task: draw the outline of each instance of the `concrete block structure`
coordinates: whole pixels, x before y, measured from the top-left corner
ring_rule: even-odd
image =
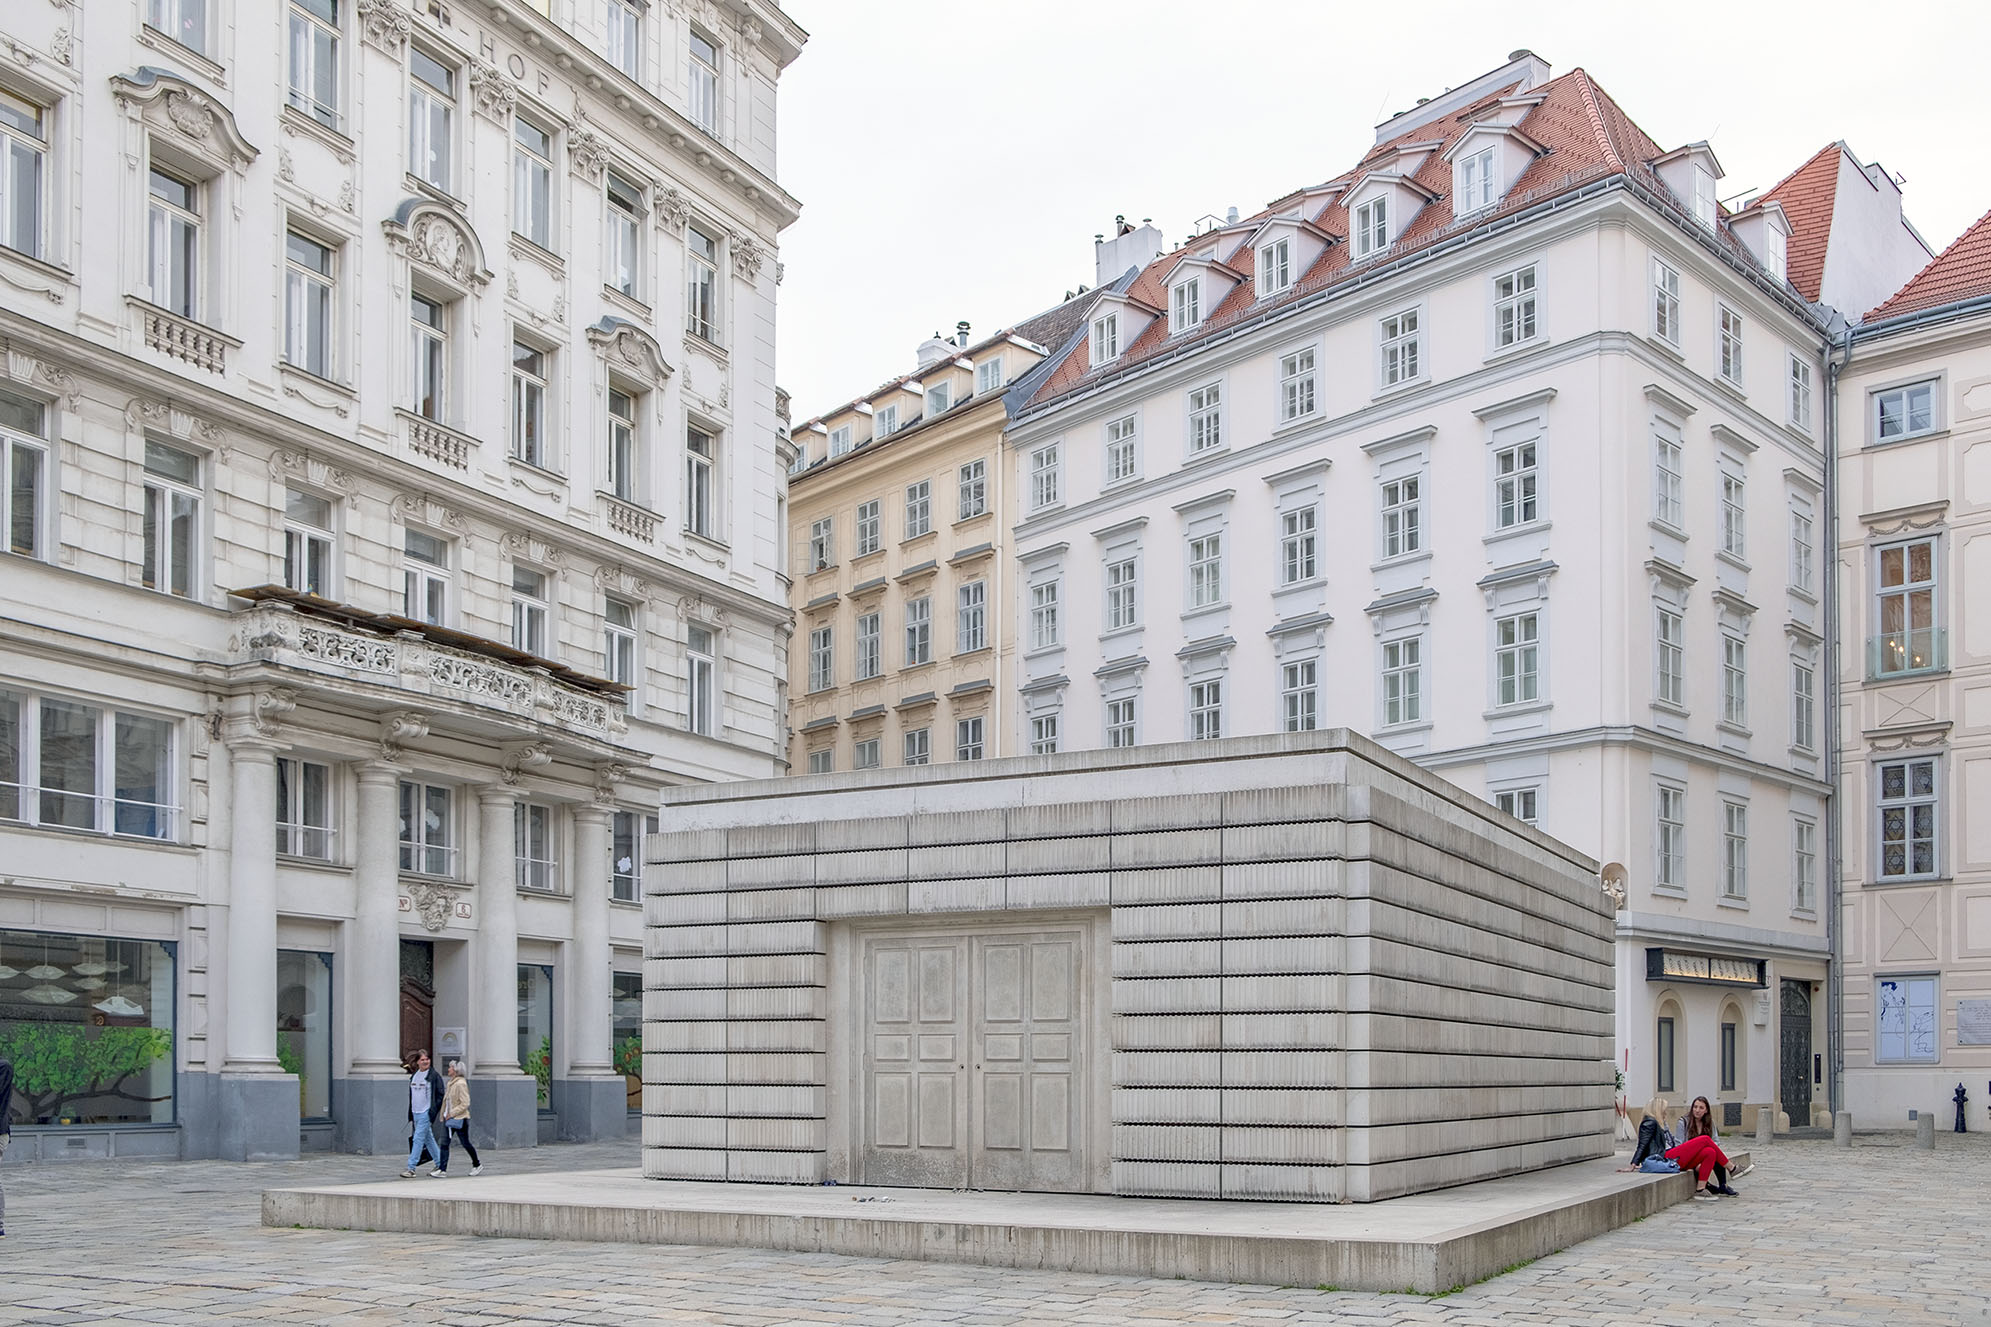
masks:
[[[1614,915],[1591,860],[1346,729],[1306,733],[667,790],[645,875],[644,1173],[652,1178],[891,1185],[1297,1201],[1371,1201],[1610,1154]]]

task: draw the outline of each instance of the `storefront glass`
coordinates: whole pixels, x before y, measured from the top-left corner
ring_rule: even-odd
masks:
[[[541,1109],[549,1107],[552,1061],[553,1001],[553,968],[549,965],[519,964],[518,970],[518,1058],[525,1072],[536,1079],[538,1086],[538,1103]]]
[[[613,1062],[625,1078],[628,1110],[640,1113],[642,1078],[641,1043],[642,1025],[642,976],[637,973],[615,972],[613,978],[612,1026]]]
[[[0,1056],[15,1065],[12,1124],[84,1125],[172,1123],[174,1119],[174,1050],[175,966],[172,946],[163,943],[0,929]]]
[[[306,1120],[328,1120],[331,1116],[332,1047],[331,1034],[331,955],[319,952],[278,950],[277,1053],[282,1069],[299,1076],[300,1116]]]

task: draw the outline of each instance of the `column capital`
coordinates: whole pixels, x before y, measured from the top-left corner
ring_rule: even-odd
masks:
[[[383,760],[366,760],[358,763],[355,767],[359,784],[363,786],[398,785],[399,781],[408,771],[408,767]]]
[[[525,789],[500,783],[478,785],[476,789],[478,800],[487,806],[516,804],[525,794]]]
[[[617,808],[599,803],[575,803],[571,809],[571,815],[576,825],[607,826],[611,816]]]

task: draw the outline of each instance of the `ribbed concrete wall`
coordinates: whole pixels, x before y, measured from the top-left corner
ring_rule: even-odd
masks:
[[[828,1061],[850,1002],[832,990],[832,927],[855,922],[983,919],[1001,929],[1007,915],[1091,917],[1111,935],[1110,973],[1094,973],[1093,989],[1110,1009],[1110,1045],[1090,1048],[1111,1083],[1093,1171],[1118,1194],[1361,1202],[1610,1153],[1612,914],[1589,861],[1356,736],[1333,732],[673,791],[664,823],[686,827],[653,841],[647,884],[644,1172],[655,1177],[803,1182],[850,1178],[851,1139],[831,1139],[832,1093],[850,1067]]]

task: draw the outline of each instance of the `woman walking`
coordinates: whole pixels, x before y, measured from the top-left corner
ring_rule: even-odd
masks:
[[[441,1115],[444,1130],[441,1142],[440,1164],[431,1173],[432,1177],[446,1177],[452,1140],[469,1154],[472,1165],[471,1174],[475,1176],[481,1172],[481,1162],[469,1136],[470,1118],[470,1099],[467,1080],[464,1076],[460,1059],[448,1063],[448,1077]]]

